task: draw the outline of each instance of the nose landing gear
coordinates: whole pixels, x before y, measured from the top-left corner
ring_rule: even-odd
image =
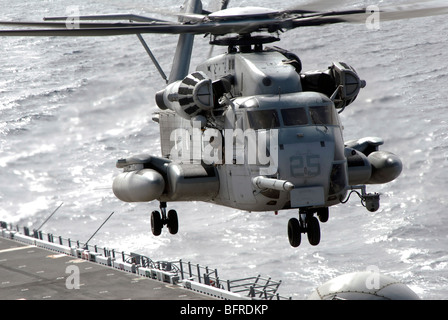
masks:
[[[319,220],[322,222],[328,221],[328,208],[320,208],[316,210],[302,209],[299,210],[299,219],[293,218],[289,220],[288,225],[288,235],[289,241],[292,247],[298,247],[301,243],[301,234],[306,232],[308,239],[309,243],[314,246],[318,245],[320,242],[321,236]],[[314,213],[317,213],[318,218],[314,217]]]
[[[156,211],[151,212],[151,228],[153,235],[158,236],[161,234],[162,229],[164,225],[167,225],[168,229],[171,234],[176,234],[178,231],[178,218],[176,210],[169,210],[167,214],[166,209],[166,202],[160,202],[160,211],[162,212]]]

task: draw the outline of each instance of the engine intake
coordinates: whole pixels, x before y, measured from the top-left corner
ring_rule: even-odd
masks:
[[[190,74],[182,80],[176,81],[169,85],[163,90],[156,93],[156,102],[160,109],[164,110],[169,109],[176,112],[177,114],[186,119],[190,119],[204,111],[210,111],[213,107],[213,93],[212,80],[208,78],[204,73],[199,71]]]

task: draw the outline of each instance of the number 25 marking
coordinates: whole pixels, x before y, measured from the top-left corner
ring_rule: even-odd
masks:
[[[320,166],[320,155],[297,155],[299,156],[294,156],[290,158],[290,163],[291,175],[295,177],[314,177],[319,175],[321,171]]]

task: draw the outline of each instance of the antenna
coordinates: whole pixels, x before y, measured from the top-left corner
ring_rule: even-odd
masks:
[[[53,212],[40,226],[40,227],[35,230],[38,231],[39,231],[46,222],[56,213],[63,204],[62,202]]]
[[[94,233],[87,241],[85,244],[84,249],[87,249],[88,243],[96,234],[103,226],[111,217],[114,213],[113,211],[108,217],[100,226]]]

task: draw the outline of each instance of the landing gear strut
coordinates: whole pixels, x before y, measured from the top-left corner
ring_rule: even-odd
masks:
[[[160,211],[153,211],[151,214],[151,228],[153,235],[158,236],[161,234],[162,229],[164,225],[167,225],[168,229],[171,234],[176,234],[178,231],[178,220],[177,211],[173,210],[166,211],[166,202],[160,202]]]
[[[328,221],[328,208],[320,208],[316,210],[302,209],[299,210],[299,219],[293,218],[289,220],[288,225],[288,236],[290,244],[294,247],[298,247],[301,243],[301,233],[307,233],[308,240],[311,245],[315,246],[319,244],[321,236],[319,221],[324,222]],[[317,213],[319,220],[314,215],[314,213]]]

